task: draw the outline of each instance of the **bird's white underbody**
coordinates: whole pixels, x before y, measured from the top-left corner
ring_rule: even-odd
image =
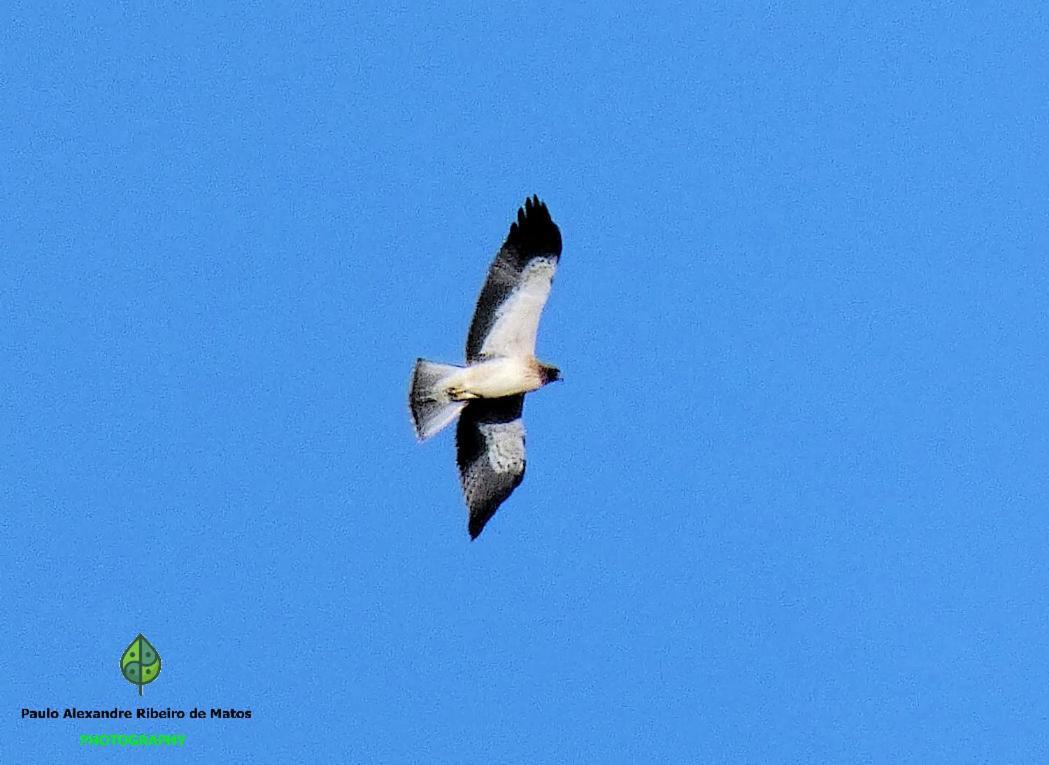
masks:
[[[530,392],[542,387],[543,380],[537,360],[531,356],[525,357],[498,357],[470,365],[448,379],[447,384],[448,395],[452,400],[462,401],[480,398],[498,398]]]

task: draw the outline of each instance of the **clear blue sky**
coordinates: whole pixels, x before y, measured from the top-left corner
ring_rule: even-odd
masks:
[[[47,763],[80,759],[79,733],[180,731],[188,737],[175,762],[1044,762],[1049,756],[1049,578],[1047,348],[1049,149],[1045,10],[839,3],[630,6],[530,2],[492,6],[246,6],[94,10],[9,4],[0,15],[0,502],[3,698],[0,732],[5,762]],[[450,433],[419,446],[407,415],[407,377],[416,356],[458,361],[482,277],[518,206],[532,192],[546,200],[564,235],[564,254],[539,335],[539,355],[561,367],[567,381],[528,398],[529,475],[478,540],[469,543]],[[157,708],[250,707],[253,720],[129,724],[18,720],[20,707],[134,708],[139,698],[119,672],[120,652],[142,631],[165,661],[142,701]]]

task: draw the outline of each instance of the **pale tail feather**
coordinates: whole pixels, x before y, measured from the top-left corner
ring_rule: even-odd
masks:
[[[420,440],[425,440],[436,434],[456,418],[467,402],[454,401],[449,398],[445,384],[449,377],[461,371],[461,367],[433,362],[418,358],[413,371],[409,398],[410,408],[416,434]]]

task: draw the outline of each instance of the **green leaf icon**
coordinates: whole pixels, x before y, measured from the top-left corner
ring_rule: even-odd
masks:
[[[142,686],[156,679],[161,669],[161,660],[155,649],[144,636],[140,633],[125,650],[121,658],[121,672],[129,682],[138,685],[139,695],[143,694]]]

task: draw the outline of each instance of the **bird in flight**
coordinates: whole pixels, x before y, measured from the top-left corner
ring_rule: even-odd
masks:
[[[417,359],[411,379],[409,401],[415,432],[420,441],[430,438],[459,416],[456,433],[457,460],[464,497],[469,511],[468,531],[474,540],[499,507],[523,480],[525,469],[525,434],[522,418],[524,395],[561,378],[559,369],[534,358],[540,313],[546,303],[562,248],[561,234],[544,203],[535,196],[526,200],[489,269],[468,333],[465,367]]]

